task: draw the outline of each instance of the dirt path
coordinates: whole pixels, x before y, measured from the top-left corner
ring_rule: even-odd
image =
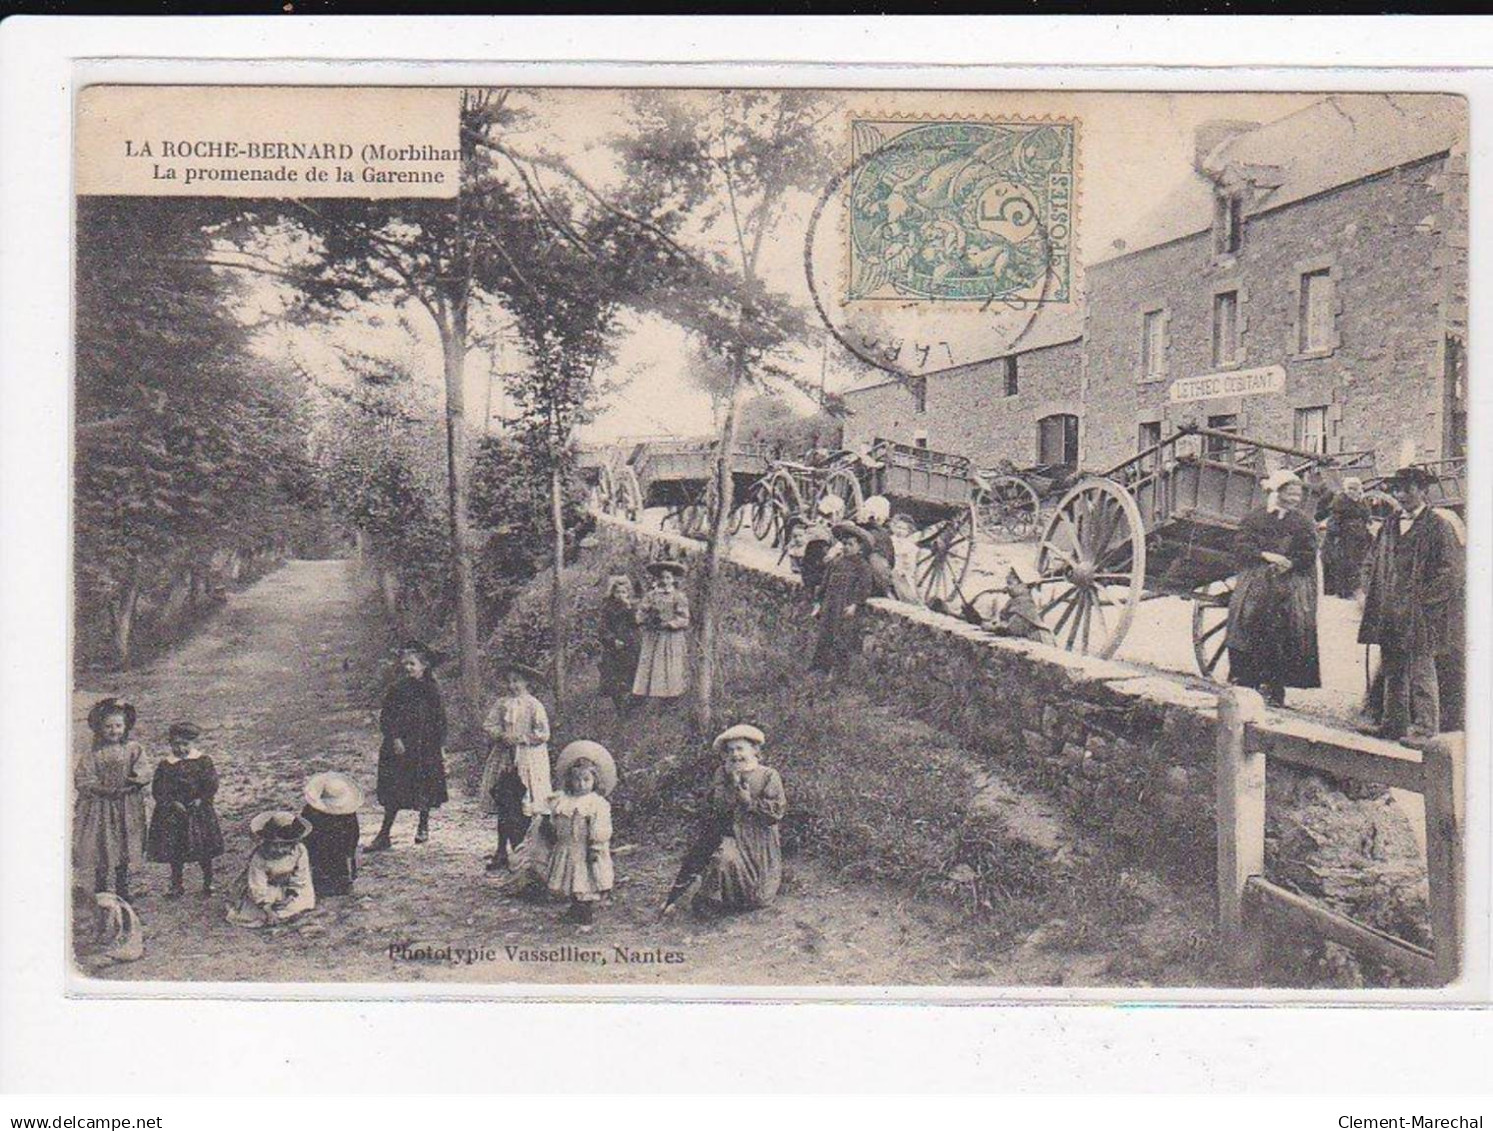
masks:
[[[1116,984],[1132,980],[1115,963],[1114,940],[1097,940],[1091,953],[1052,947],[1042,929],[993,946],[991,931],[975,932],[951,905],[838,878],[804,857],[790,861],[783,896],[770,910],[705,924],[686,914],[661,923],[654,912],[675,863],[671,847],[617,843],[618,889],[592,929],[561,925],[556,907],[527,905],[502,897],[482,870],[493,832],[462,785],[462,767],[452,765],[454,800],[436,814],[429,844],[413,845],[413,813],[400,818],[393,851],[367,857],[354,895],[326,900],[307,919],[272,931],[250,931],[225,923],[221,899],[197,896],[192,873],[186,898],[165,900],[166,867],[150,864],[135,886],[146,891],[136,905],[146,925],[147,956],[130,965],[93,969],[84,932],[92,924],[86,903],[76,903],[80,962],[101,978],[232,981],[674,982],[729,984]],[[246,821],[263,807],[297,807],[304,777],[326,767],[351,772],[371,794],[377,747],[376,708],[388,638],[371,606],[360,599],[348,563],[296,561],[234,597],[229,607],[173,654],[113,685],[79,689],[74,707],[77,733],[88,703],[99,693],[127,694],[140,708],[138,736],[154,758],[164,749],[164,730],[176,718],[193,718],[205,727],[204,749],[216,759],[223,782],[218,804],[230,847],[219,865],[223,889],[250,848]],[[1171,892],[1155,891],[1153,920],[1141,929],[1168,938],[1196,924],[1180,922]],[[371,795],[360,815],[367,841],[379,816]]]

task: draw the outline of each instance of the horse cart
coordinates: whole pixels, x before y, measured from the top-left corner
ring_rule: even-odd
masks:
[[[711,439],[657,440],[639,444],[629,463],[638,481],[643,507],[666,507],[661,528],[696,538],[707,536],[716,507],[716,486],[714,476],[717,441]],[[733,535],[742,528],[751,498],[751,488],[767,473],[772,460],[767,446],[737,445],[731,464],[733,502],[729,530]]]
[[[1234,545],[1241,519],[1264,502],[1261,479],[1276,467],[1300,474],[1307,491],[1306,513],[1311,514],[1326,492],[1340,489],[1343,477],[1372,471],[1372,453],[1321,454],[1275,445],[1224,432],[1194,427],[1182,430],[1100,475],[1086,477],[1060,499],[1048,520],[1039,543],[1033,596],[1057,645],[1107,658],[1119,649],[1141,600],[1174,595],[1193,600],[1192,635],[1195,660],[1202,675],[1222,683],[1227,671],[1226,636],[1227,605],[1234,586]]]
[[[1019,468],[1008,460],[980,471],[981,488],[976,505],[982,531],[991,535],[1004,531],[1009,538],[1020,541],[1028,540],[1039,531],[1042,510],[1063,493],[1078,477],[1073,468],[1062,464],[1045,464]]]

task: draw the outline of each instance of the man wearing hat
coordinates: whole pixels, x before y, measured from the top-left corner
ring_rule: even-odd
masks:
[[[842,551],[830,563],[825,579],[823,600],[820,611],[820,631],[811,666],[816,670],[832,671],[845,666],[861,651],[861,619],[864,602],[875,594],[875,583],[868,560],[872,545],[870,536],[854,523],[842,520],[831,529]]]
[[[1435,480],[1424,468],[1411,466],[1398,470],[1387,485],[1404,512],[1383,522],[1370,559],[1359,642],[1380,645],[1385,708],[1379,734],[1417,744],[1442,730],[1441,697],[1437,667],[1437,655],[1460,654],[1463,644],[1464,561],[1462,544],[1453,521],[1429,504],[1428,489]]]

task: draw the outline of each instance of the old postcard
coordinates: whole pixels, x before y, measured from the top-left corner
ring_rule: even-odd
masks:
[[[685,987],[1005,992],[1410,990],[1417,1001],[1468,988],[1464,764],[1468,413],[1468,109],[1458,94],[500,87],[155,86],[102,83],[76,97],[71,952],[77,993],[195,984],[451,984],[482,989]]]

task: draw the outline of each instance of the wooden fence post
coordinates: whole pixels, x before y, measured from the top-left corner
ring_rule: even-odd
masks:
[[[1461,939],[1465,853],[1463,839],[1465,816],[1465,745],[1462,733],[1439,734],[1426,745],[1423,756],[1425,826],[1430,912],[1436,982],[1443,985],[1453,982],[1460,972]]]
[[[1253,948],[1246,939],[1243,907],[1246,884],[1251,876],[1264,874],[1266,754],[1262,751],[1249,752],[1245,739],[1247,725],[1258,721],[1265,711],[1262,696],[1253,689],[1230,687],[1218,693],[1215,780],[1216,788],[1218,913],[1223,942],[1241,970],[1253,963]]]

